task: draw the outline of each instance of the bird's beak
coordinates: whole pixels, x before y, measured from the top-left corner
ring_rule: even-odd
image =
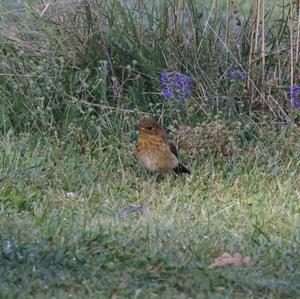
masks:
[[[137,130],[139,129],[139,124],[138,123],[133,127]]]

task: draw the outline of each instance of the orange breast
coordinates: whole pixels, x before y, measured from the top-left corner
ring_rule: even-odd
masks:
[[[155,138],[143,138],[139,137],[138,143],[136,149],[136,156],[140,164],[147,169],[151,171],[164,172],[168,172],[172,170],[178,163],[176,156],[170,151],[169,145],[165,141],[160,139],[153,136]]]

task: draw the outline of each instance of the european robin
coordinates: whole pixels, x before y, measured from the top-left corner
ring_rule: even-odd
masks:
[[[139,133],[138,139],[135,151],[135,155],[140,164],[148,170],[156,172],[166,173],[173,170],[176,174],[185,173],[190,174],[190,172],[184,165],[179,162],[178,153],[176,148],[174,144],[169,141],[169,137],[167,133],[159,124],[159,123],[152,119],[144,118],[146,119],[141,120],[137,126]]]

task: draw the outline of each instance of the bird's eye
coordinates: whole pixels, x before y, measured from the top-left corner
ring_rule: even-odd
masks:
[[[153,126],[150,126],[149,125],[148,130],[152,130],[153,128]]]

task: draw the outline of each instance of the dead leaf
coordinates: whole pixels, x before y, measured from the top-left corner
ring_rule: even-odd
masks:
[[[230,254],[225,252],[214,260],[213,264],[210,265],[210,268],[214,269],[215,268],[219,268],[227,266],[240,267],[247,267],[251,266],[251,259],[249,256],[243,257],[238,253],[233,253],[235,254],[231,255]]]

